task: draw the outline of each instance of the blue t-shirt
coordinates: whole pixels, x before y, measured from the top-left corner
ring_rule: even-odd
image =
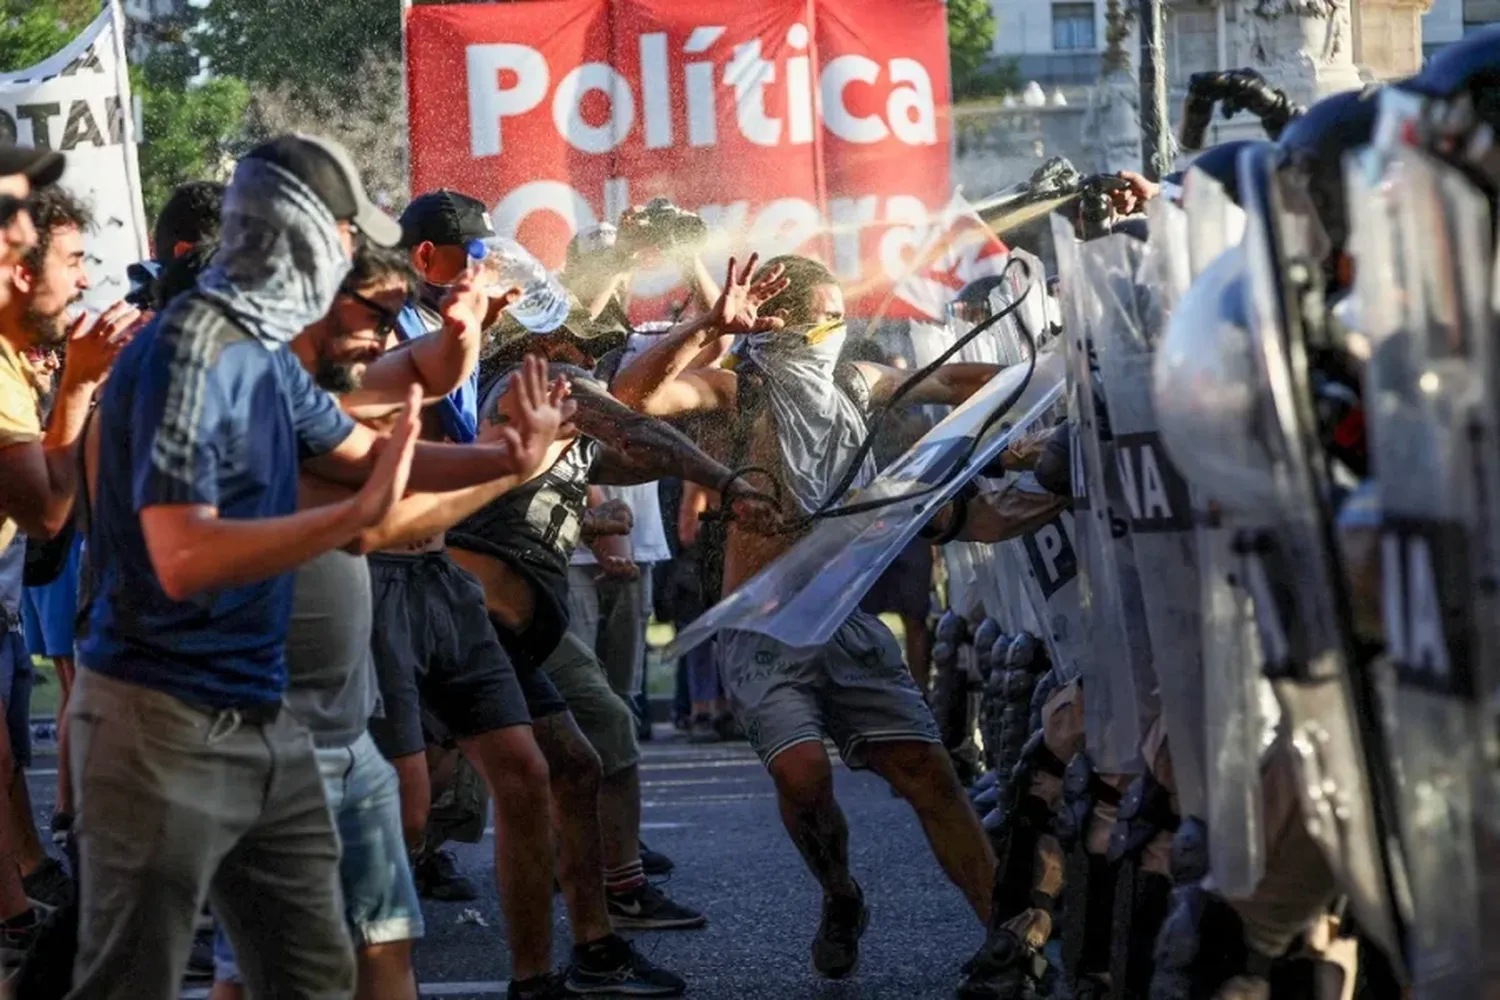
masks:
[[[85,667],[212,708],[245,707],[279,700],[286,685],[285,647],[293,597],[293,573],[176,602],[164,594],[149,558],[139,519],[140,510],[155,505],[211,505],[227,520],[285,516],[297,510],[299,460],[332,450],[349,435],[353,423],[307,374],[289,349],[270,350],[197,295],[184,295],[122,351],[100,400],[97,496],[87,539],[98,588],[81,654]]]
[[[433,406],[447,437],[456,443],[472,443],[477,438],[479,377],[477,368],[463,384]],[[399,338],[404,341],[414,340],[435,331],[437,321],[428,322],[414,302],[408,302],[399,313],[396,328]]]

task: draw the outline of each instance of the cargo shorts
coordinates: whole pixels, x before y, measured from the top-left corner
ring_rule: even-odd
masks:
[[[864,751],[871,742],[942,742],[934,716],[907,668],[893,633],[875,616],[859,610],[851,615],[824,646],[793,648],[761,633],[727,630],[719,634],[720,669],[723,686],[755,752],[767,766],[783,751],[798,744],[832,738],[849,768],[867,767]]]

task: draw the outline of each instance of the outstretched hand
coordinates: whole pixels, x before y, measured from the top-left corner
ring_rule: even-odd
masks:
[[[566,379],[558,378],[548,384],[546,363],[540,357],[528,355],[507,390],[513,397],[506,424],[500,429],[499,438],[511,455],[512,473],[527,479],[541,469],[551,446],[558,437],[572,433],[570,422],[577,405],[569,399],[570,387]]]
[[[728,265],[725,284],[718,299],[706,317],[707,324],[725,334],[745,334],[780,329],[784,324],[780,318],[759,316],[759,310],[764,304],[785,289],[789,282],[784,276],[782,267],[778,266],[758,278],[754,277],[759,255],[752,255],[742,270],[737,270],[735,258],[731,258]]]

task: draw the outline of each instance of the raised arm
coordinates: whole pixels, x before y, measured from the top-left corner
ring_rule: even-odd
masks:
[[[941,366],[928,377],[914,384],[912,389],[900,399],[900,406],[934,405],[959,405],[977,392],[1005,366],[995,364],[963,362],[956,362]],[[857,365],[871,387],[872,403],[878,406],[889,402],[901,387],[914,379],[914,373],[867,362],[858,362]]]
[[[517,477],[524,482],[539,470],[554,440],[563,432],[573,407],[565,398],[565,385],[556,399],[548,392],[544,363],[528,357],[524,377],[516,382],[522,401],[517,417],[481,442],[461,445],[418,441],[412,463],[411,486],[417,491],[442,493],[484,484],[501,477]],[[358,424],[341,443],[324,454],[303,463],[305,469],[322,478],[348,486],[359,486],[373,466],[378,434]],[[536,385],[538,379],[542,388],[538,399]]]
[[[505,493],[526,482],[529,477],[507,475],[467,488],[443,492],[415,492],[403,497],[380,522],[361,530],[348,548],[360,554],[411,544],[442,533],[483,508]],[[350,492],[347,487],[312,476],[303,476],[300,491],[301,507],[306,508],[334,504],[347,498]],[[529,381],[527,397],[546,401],[551,406],[563,409],[569,388],[561,379],[547,386],[544,367],[535,363],[518,376]]]
[[[39,439],[35,434],[34,413],[0,416],[0,517],[13,518],[28,536],[40,540],[52,538],[63,528],[71,514],[76,488],[77,444],[94,395],[121,347],[137,329],[142,313],[122,302],[115,304],[90,325],[86,316],[78,318],[70,332],[67,355],[47,427]],[[30,406],[30,400],[6,400],[2,405]],[[18,429],[30,420],[32,429],[24,434]]]
[[[139,516],[147,551],[162,589],[172,600],[185,601],[201,593],[249,584],[287,573],[324,552],[347,545],[361,530],[380,521],[404,492],[417,438],[417,417],[421,394],[413,387],[409,401],[361,490],[337,503],[280,517],[253,519],[221,518],[214,503],[156,504],[143,506]]]
[[[669,417],[691,412],[733,409],[737,402],[737,380],[732,371],[719,368],[689,369],[694,360],[710,348],[727,351],[727,343],[737,335],[773,330],[782,325],[779,319],[758,316],[759,306],[786,286],[779,270],[752,281],[758,258],[752,255],[742,271],[736,272],[736,260],[730,259],[724,287],[712,309],[700,319],[676,326],[616,376],[612,391],[623,404],[650,416]]]

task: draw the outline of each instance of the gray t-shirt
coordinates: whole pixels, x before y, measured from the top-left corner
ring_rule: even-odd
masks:
[[[286,649],[288,669],[287,705],[300,722],[309,727],[318,748],[349,747],[364,733],[377,705],[378,693],[371,653],[372,591],[366,558],[332,550],[302,566],[296,573],[294,605]]]

